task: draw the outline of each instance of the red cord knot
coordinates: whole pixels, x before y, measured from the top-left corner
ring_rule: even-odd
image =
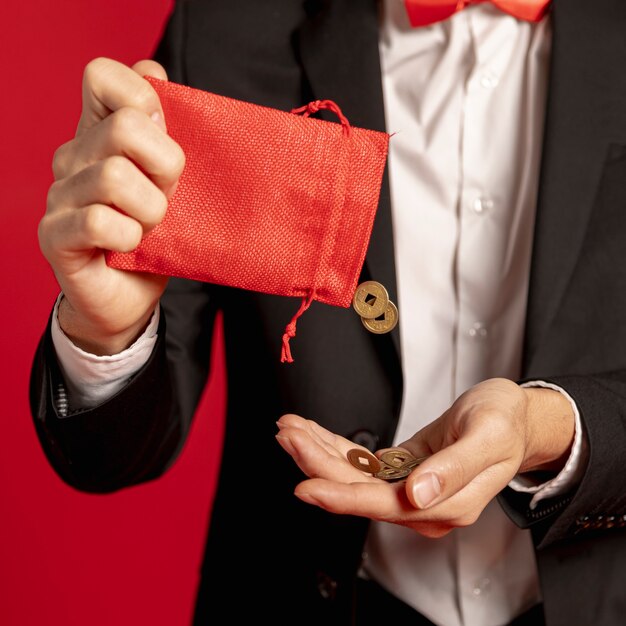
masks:
[[[307,117],[311,114],[317,113],[320,109],[321,100],[317,100],[309,103],[307,107],[307,111],[304,114],[305,117]]]
[[[302,300],[298,310],[292,319],[285,328],[285,331],[282,338],[281,363],[287,362],[292,364],[293,360],[289,343],[291,338],[296,337],[296,323],[300,316],[310,307],[315,295],[315,290],[311,290]]]
[[[328,110],[336,114],[340,121],[345,135],[349,137],[350,131],[350,124],[347,118],[343,114],[339,106],[334,101],[328,100],[315,100],[302,107],[292,109],[290,113],[297,114],[302,114],[304,118],[323,110]]]

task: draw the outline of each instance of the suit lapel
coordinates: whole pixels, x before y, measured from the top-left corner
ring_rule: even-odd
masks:
[[[626,4],[603,0],[554,0],[552,13],[553,37],[549,90],[529,293],[524,365],[524,375],[532,375],[545,336],[562,300],[579,255],[610,142],[626,142],[626,47],[624,33],[626,22]]]
[[[310,14],[297,33],[297,41],[305,73],[315,98],[335,100],[352,125],[385,131],[385,121],[378,48],[378,27],[377,4],[374,0],[326,0],[309,4]],[[380,199],[363,273],[369,278],[379,281],[387,288],[393,301],[397,302],[397,296],[390,200],[387,173],[385,173]],[[390,335],[399,355],[399,334],[397,330]]]

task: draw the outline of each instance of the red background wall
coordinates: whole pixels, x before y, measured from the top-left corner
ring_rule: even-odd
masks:
[[[0,387],[2,402],[0,433],[0,623],[4,626],[81,626],[128,625],[175,626],[189,624],[218,460],[224,401],[222,355],[217,353],[213,377],[185,450],[174,468],[159,481],[104,497],[81,494],[62,483],[49,468],[38,445],[28,409],[28,377],[32,356],[57,292],[55,280],[37,248],[36,226],[44,210],[47,189],[52,180],[50,164],[54,148],[72,138],[79,115],[82,68],[92,57],[108,56],[130,64],[151,54],[171,8],[171,0],[30,0],[0,3],[0,187],[0,323]]]

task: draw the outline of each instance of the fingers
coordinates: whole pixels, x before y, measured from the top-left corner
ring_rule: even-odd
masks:
[[[312,438],[310,434],[300,429],[285,429],[276,436],[278,442],[292,457],[302,471],[309,477],[319,477],[340,482],[350,482],[369,479],[366,475],[352,466],[346,459],[330,452]]]
[[[386,483],[366,475],[356,476],[343,456],[354,444],[296,416],[281,417],[281,435],[288,434],[293,456],[308,475],[315,478],[303,482],[296,488],[296,495],[304,501],[335,513],[356,515],[406,526],[429,537],[440,537],[454,528],[473,524],[487,505],[510,481],[518,471],[526,453],[528,436],[526,403],[516,384],[500,379],[483,382],[464,394],[439,418],[400,446],[418,457],[431,455],[409,475],[406,483]],[[339,452],[339,458],[328,451]]]
[[[163,80],[168,80],[167,72],[165,70],[158,62],[150,59],[143,60],[140,60],[130,68],[140,76],[146,76],[146,75]]]
[[[104,261],[101,249],[129,252],[138,245],[142,236],[162,221],[171,195],[184,168],[184,156],[181,147],[166,134],[161,105],[157,93],[142,74],[167,79],[166,71],[155,61],[141,61],[131,68],[110,59],[96,59],[86,66],[83,83],[83,110],[76,138],[60,147],[55,153],[53,167],[56,181],[49,190],[46,214],[39,224],[39,238],[41,249],[52,265],[58,280],[67,288],[66,273],[76,273],[78,266],[99,268]],[[100,277],[107,275],[99,270]]]
[[[293,415],[282,416],[278,423],[280,429],[277,440],[309,478],[296,488],[295,495],[304,501],[334,513],[355,515],[406,526],[428,537],[441,537],[454,528],[473,524],[489,501],[508,483],[513,472],[504,461],[494,461],[500,454],[473,454],[482,428],[469,429],[467,439],[449,446],[426,461],[410,476],[407,483],[385,483],[354,468],[345,457],[347,450],[356,447],[353,443],[328,431],[312,421]],[[430,440],[414,438],[402,447],[411,449],[413,453],[432,449],[432,443],[441,436],[434,428],[429,431]],[[447,490],[441,487],[440,477],[445,477]],[[468,455],[470,459],[465,468],[462,461]],[[428,498],[427,487],[435,495]],[[475,455],[482,460],[474,462]],[[427,481],[431,483],[426,487],[422,485]]]
[[[279,443],[293,458],[303,472],[310,477],[320,477],[341,482],[349,482],[367,480],[377,480],[368,476],[351,465],[342,451],[347,442],[344,438],[333,435],[313,422],[301,418],[297,416],[283,416],[279,422],[280,431],[276,437]],[[339,448],[329,443],[329,438],[336,437]],[[320,434],[328,439],[321,439]]]
[[[153,183],[129,160],[119,156],[112,156],[81,171],[74,176],[54,183],[49,190],[47,212],[52,213],[60,210],[77,209],[95,203],[108,205],[119,209],[140,222],[144,233],[147,232],[164,218],[167,207],[167,196]]]
[[[464,523],[451,521],[445,511],[437,515],[415,510],[406,495],[403,483],[363,483],[339,484],[332,481],[320,479],[311,479],[301,483],[296,487],[295,495],[304,502],[317,506],[331,513],[353,515],[375,520],[406,526],[423,535],[432,538],[440,538]]]
[[[139,170],[131,161],[120,156],[113,156],[92,165],[73,176],[54,183],[49,190],[46,214],[39,224],[39,239],[42,252],[55,268],[65,274],[74,273],[91,259],[89,250],[100,249],[124,252],[131,251],[139,245],[142,236],[162,220],[167,208],[167,199],[164,193]],[[72,254],[80,251],[87,254],[80,264]]]
[[[444,501],[461,491],[480,476],[486,474],[494,467],[505,468],[501,480],[487,488],[484,495],[486,502],[505,486],[516,472],[523,458],[522,445],[515,430],[505,421],[485,412],[480,418],[468,421],[460,437],[454,442],[438,451],[427,459],[410,474],[406,484],[407,495],[416,508],[425,509]],[[422,440],[427,434],[419,433],[408,442],[403,443],[402,447],[412,450],[428,447],[427,440]]]
[[[47,216],[41,222],[39,231],[41,248],[50,262],[63,258],[64,253],[81,250],[88,253],[90,241],[95,247],[119,251],[132,250],[139,244],[138,233],[146,233],[163,219],[167,206],[167,200],[173,193],[184,166],[185,159],[181,147],[164,132],[161,106],[157,94],[148,82],[137,71],[165,79],[166,73],[159,64],[149,61],[138,62],[132,69],[109,59],[96,59],[85,69],[83,113],[77,137],[59,148],[54,155],[53,166],[56,181],[49,190]],[[78,211],[76,216],[54,214],[70,210]],[[155,113],[162,115],[155,124]],[[55,232],[64,228],[67,232]]]
[[[40,239],[44,255],[50,260],[59,255],[98,248],[124,252],[132,251],[139,243],[143,233],[140,223],[108,206],[100,204],[93,204],[77,210],[59,212],[46,215],[42,220],[40,226]],[[72,270],[65,270],[69,275]],[[42,229],[46,231],[42,237]],[[77,266],[75,270],[81,269]]]
[[[83,78],[83,107],[77,131],[78,136],[105,118],[112,112],[124,107],[131,107],[143,112],[149,117],[153,116],[165,129],[163,112],[160,101],[156,92],[147,80],[136,71],[112,59],[96,58],[85,67]],[[160,78],[166,77],[165,70],[157,63],[144,61],[133,66],[138,70]]]
[[[165,132],[160,102],[158,96],[152,87],[138,72],[162,78],[167,77],[164,69],[155,61],[141,61],[131,68],[110,59],[96,59],[85,68],[83,111],[76,138],[60,147],[54,155],[53,170],[56,180],[70,177],[99,161],[118,155],[126,157],[138,166],[168,197],[172,195],[184,167],[185,157],[179,145]]]
[[[72,176],[90,165],[114,155],[124,156],[136,163],[154,182],[164,193],[170,191],[178,179],[184,167],[185,157],[179,145],[165,133],[143,112],[131,107],[124,107],[109,116],[99,124],[91,128],[75,139],[62,145],[55,153],[53,160],[53,170],[56,180]]]
[[[308,420],[293,414],[288,414],[281,417],[277,423],[279,430],[288,427],[303,429],[308,432],[313,438],[330,451],[331,450],[344,459],[348,451],[356,447],[361,447],[349,440],[333,433],[312,420]]]
[[[415,512],[404,492],[403,483],[384,483],[380,481],[366,482],[354,482],[350,484],[343,484],[320,478],[316,478],[299,484],[296,488],[295,495],[305,502],[319,506],[330,512],[341,514],[350,514],[383,521],[392,521],[397,522],[406,518],[410,514]]]
[[[450,498],[425,510],[416,509],[408,497],[404,483],[387,483],[374,479],[368,481],[338,482],[332,479],[318,478],[307,480],[299,484],[295,491],[296,496],[306,502],[334,513],[355,515],[410,527],[417,532],[429,537],[440,537],[455,528],[468,526],[475,523],[483,509],[495,494],[487,497],[485,487],[492,483],[491,477],[482,477],[477,483],[473,483]]]

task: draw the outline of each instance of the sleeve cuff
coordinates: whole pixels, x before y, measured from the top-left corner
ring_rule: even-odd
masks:
[[[535,509],[538,503],[542,500],[562,495],[571,489],[579,483],[585,471],[588,459],[588,442],[585,436],[579,411],[575,402],[565,390],[554,384],[542,381],[529,381],[521,385],[521,387],[540,387],[554,390],[565,396],[570,403],[575,417],[575,434],[570,455],[565,465],[559,474],[546,482],[538,483],[526,475],[518,475],[509,483],[509,487],[518,492],[534,494],[529,505],[531,510]]]
[[[58,309],[63,293],[57,299],[52,316],[51,331],[52,340],[64,379],[65,388],[57,401],[58,414],[64,417],[79,409],[90,409],[104,402],[120,391],[148,360],[156,343],[160,312],[158,304],[145,331],[130,347],[115,355],[98,356],[87,352],[74,345],[62,330],[58,321]]]

